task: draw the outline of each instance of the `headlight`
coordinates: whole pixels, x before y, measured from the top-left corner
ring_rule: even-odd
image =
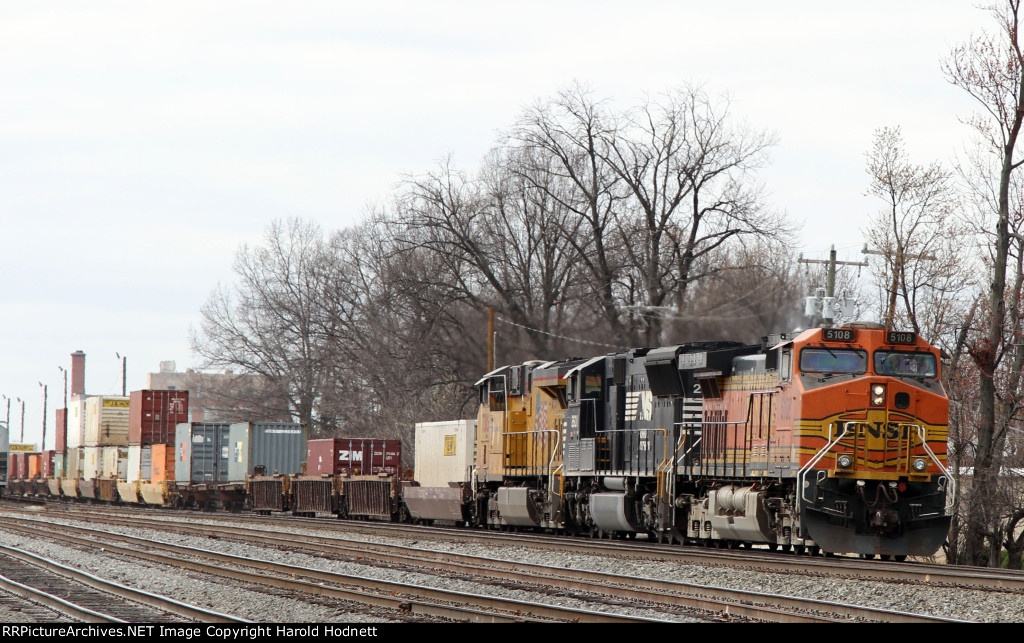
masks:
[[[914,470],[919,473],[923,473],[927,467],[927,461],[922,458],[918,458],[913,461],[912,466]]]
[[[872,406],[885,406],[885,399],[886,387],[882,384],[872,384],[870,391],[870,402]]]
[[[851,456],[846,454],[843,454],[838,457],[837,462],[837,466],[843,469],[847,469],[851,467],[853,463],[853,460]]]

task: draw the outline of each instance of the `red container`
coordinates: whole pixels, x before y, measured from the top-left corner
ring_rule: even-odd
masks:
[[[135,445],[174,444],[177,424],[189,422],[189,391],[168,389],[166,390],[139,390],[130,393],[129,408],[129,425],[128,444]]]
[[[28,464],[28,452],[15,452],[10,453],[8,471],[8,478],[14,480],[27,478]]]
[[[44,478],[49,478],[54,476],[55,470],[55,455],[56,451],[52,450],[47,450],[42,452],[41,457],[41,476]]]
[[[55,438],[55,451],[59,453],[64,453],[66,450],[66,428],[67,408],[62,408],[60,409],[56,409]]]
[[[309,439],[307,446],[306,475],[358,475],[386,473],[397,474],[401,471],[401,440],[345,438]]]

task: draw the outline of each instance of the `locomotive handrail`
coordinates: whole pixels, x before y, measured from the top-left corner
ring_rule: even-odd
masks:
[[[911,425],[916,427],[918,436],[921,441],[922,446],[931,459],[944,475],[946,479],[949,489],[946,500],[946,512],[950,514],[955,504],[956,492],[956,481],[945,466],[942,464],[928,444],[926,438],[926,428],[922,425]]]
[[[811,498],[805,498],[806,491],[805,480],[807,472],[813,467],[847,435],[850,431],[850,426],[856,426],[857,422],[844,422],[842,432],[834,439],[827,444],[805,465],[797,472],[797,483],[800,488],[800,492],[797,496],[796,508],[799,515],[801,502],[806,500],[810,503]],[[829,429],[830,437],[834,424],[830,424]]]
[[[595,435],[604,434],[616,434],[629,435],[639,431],[634,429],[622,428],[624,429],[617,429],[595,430]],[[646,431],[663,434],[664,451],[669,451],[669,444],[667,438],[669,433],[666,429],[658,427],[647,428],[641,430]],[[664,459],[655,466],[655,471],[659,472],[666,463]],[[674,448],[673,450],[673,462],[674,460]],[[645,471],[650,471],[650,469],[645,469]]]

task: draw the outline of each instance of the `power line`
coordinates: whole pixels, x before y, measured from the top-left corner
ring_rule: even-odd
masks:
[[[539,329],[530,327],[496,316],[496,321],[512,326],[518,327],[528,331],[534,332],[556,338],[583,344],[593,345],[625,350],[627,348],[620,345],[614,345],[561,335],[556,334]]]

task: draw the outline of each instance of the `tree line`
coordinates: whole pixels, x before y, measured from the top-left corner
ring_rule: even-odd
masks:
[[[234,263],[235,282],[212,291],[193,336],[194,351],[210,365],[258,375],[265,386],[250,402],[269,417],[305,422],[312,437],[371,436],[402,440],[411,455],[414,423],[474,416],[474,383],[483,374],[491,339],[499,363],[593,355],[634,347],[714,338],[756,342],[764,334],[801,326],[802,300],[824,276],[800,269],[794,249],[798,226],[769,204],[758,172],[768,166],[776,136],[737,119],[726,96],[712,96],[700,85],[686,85],[621,110],[580,84],[525,108],[476,169],[458,168],[450,158],[418,175],[404,177],[386,204],[372,208],[358,225],[334,231],[298,217],[272,222],[260,245],[240,247]],[[949,561],[977,565],[1021,564],[1024,538],[1016,534],[1024,516],[1020,479],[1024,438],[1019,419],[1024,343],[1021,321],[1024,260],[1021,165],[1017,142],[1024,114],[1024,58],[1018,42],[1019,0],[989,8],[998,28],[957,46],[942,63],[946,79],[975,98],[982,111],[963,120],[976,135],[974,151],[950,166],[912,163],[898,126],[880,126],[866,155],[866,190],[880,205],[863,232],[877,291],[871,292],[846,274],[842,286],[859,297],[864,317],[874,317],[892,328],[912,329],[945,351],[944,383],[950,398],[950,469],[969,473],[958,486],[958,509],[946,551]],[[495,337],[488,337],[487,311],[495,311]]]

